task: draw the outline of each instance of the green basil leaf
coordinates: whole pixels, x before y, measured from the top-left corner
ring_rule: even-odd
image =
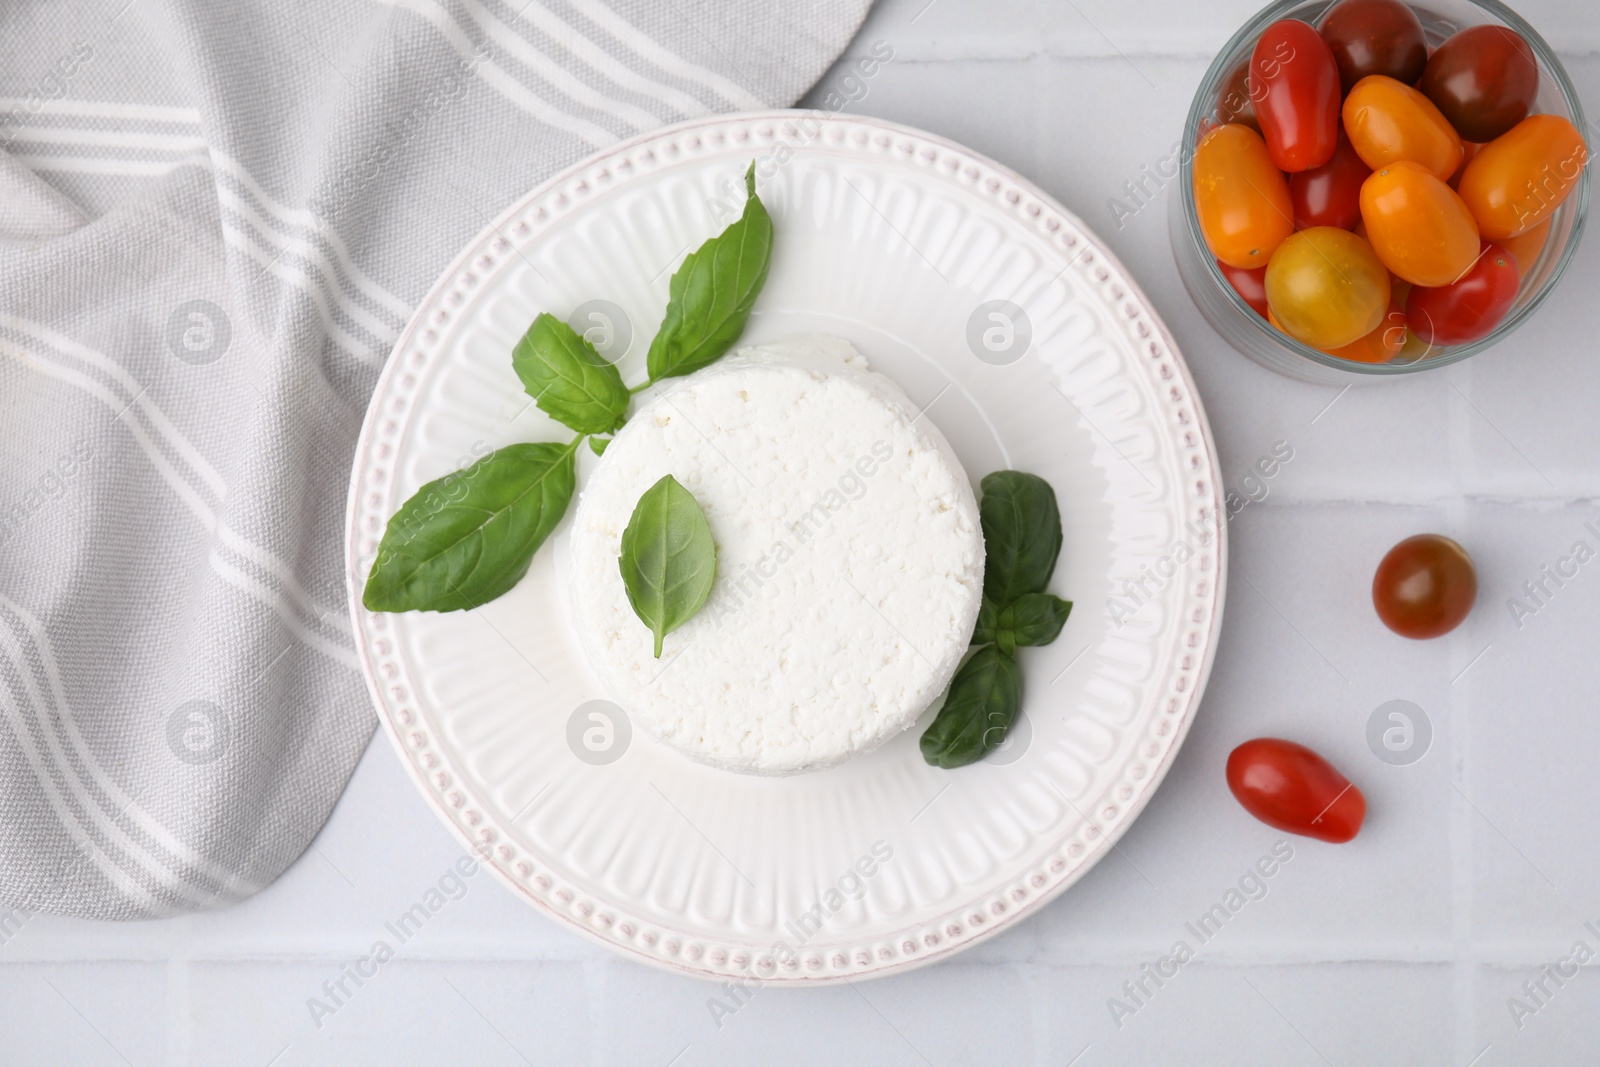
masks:
[[[1072,608],[1071,603],[1048,593],[1023,594],[998,613],[994,640],[1002,651],[1012,655],[1018,646],[1040,646],[1049,644],[1057,638]]]
[[[533,555],[562,518],[574,490],[574,443],[515,444],[493,451],[470,466],[424,485],[391,517],[363,591],[363,603],[369,610],[391,612],[414,610],[449,611],[471,609],[507,593],[525,575]]]
[[[594,455],[599,456],[603,455],[611,440],[609,437],[589,437],[588,442],[589,446]]]
[[[648,352],[647,369],[651,381],[689,374],[714,362],[730,348],[743,331],[753,305],[766,280],[770,264],[773,230],[771,219],[755,192],[754,163],[746,173],[747,202],[741,217],[690,254],[671,279],[666,314]]]
[[[919,741],[924,760],[931,765],[944,768],[960,767],[980,760],[986,753],[1002,744],[1020,709],[1022,681],[1020,669],[1013,658],[993,645],[987,645],[973,654],[957,671],[943,706]]]
[[[1023,594],[1043,593],[1053,572],[1064,537],[1054,491],[1046,481],[1034,475],[1009,470],[990,473],[981,482],[980,522],[985,542],[984,594],[1000,605],[1007,605]]]
[[[538,408],[578,433],[608,433],[624,422],[630,396],[616,367],[602,357],[593,345],[566,323],[548,313],[540,313],[513,349],[513,367],[528,394],[535,398]]]
[[[702,608],[711,594],[716,569],[716,548],[706,517],[690,492],[668,474],[646,491],[639,501],[621,537],[619,565],[629,600],[636,614],[654,634],[654,657],[661,658],[664,636],[682,626]]]
[[[980,610],[970,644],[975,645],[982,645],[994,642],[999,612],[993,601],[985,597],[981,600]]]

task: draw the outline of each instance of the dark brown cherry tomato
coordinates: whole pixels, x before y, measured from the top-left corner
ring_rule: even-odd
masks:
[[[1362,78],[1371,75],[1384,75],[1413,86],[1422,75],[1428,61],[1427,43],[1421,23],[1409,6],[1396,0],[1342,0],[1324,16],[1321,31],[1331,50],[1338,68],[1343,92],[1347,93]]]
[[[1371,172],[1341,130],[1333,159],[1321,166],[1293,174],[1289,182],[1294,211],[1294,222],[1297,229],[1326,226],[1352,230],[1361,220],[1360,195],[1362,185]]]
[[[1391,548],[1378,567],[1371,590],[1377,614],[1387,627],[1399,635],[1415,639],[1435,638],[1451,631],[1465,619],[1472,607],[1478,590],[1475,569],[1466,551],[1454,540],[1434,533],[1409,537]],[[1414,304],[1420,289],[1412,291],[1411,300]]]
[[[1464,29],[1447,39],[1429,60],[1418,88],[1429,97],[1466,141],[1488,142],[1507,132],[1530,113],[1539,87],[1539,72],[1533,50],[1521,36],[1502,25],[1480,25]]]
[[[1407,308],[1407,326],[1426,343],[1445,346],[1470,343],[1488,334],[1500,323],[1515,301],[1520,286],[1520,273],[1516,257],[1498,244],[1484,241],[1478,261],[1462,278],[1447,286],[1436,288],[1413,287]]]
[[[1249,126],[1259,133],[1260,129],[1256,114],[1248,77],[1249,63],[1240,63],[1229,76],[1219,94],[1216,115],[1218,124],[1237,123]]]
[[[1282,171],[1293,173],[1321,166],[1331,159],[1337,146],[1341,99],[1339,73],[1332,54],[1322,36],[1307,23],[1288,18],[1272,24],[1263,33],[1252,54],[1249,81],[1255,93],[1255,111],[1273,163]]]
[[[1218,265],[1225,277],[1242,298],[1259,314],[1265,318],[1269,313],[1265,282],[1266,266],[1253,269],[1233,267],[1219,260]]]
[[[1258,738],[1239,745],[1228,757],[1226,772],[1229,787],[1240,804],[1254,817],[1278,830],[1341,844],[1356,837],[1366,814],[1365,795],[1325,759],[1304,745],[1276,738]]]

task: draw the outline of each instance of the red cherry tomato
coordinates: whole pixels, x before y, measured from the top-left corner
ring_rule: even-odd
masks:
[[[1462,278],[1447,286],[1435,288],[1416,287],[1412,290],[1407,308],[1407,325],[1425,342],[1435,345],[1455,345],[1473,342],[1488,334],[1499,324],[1514,303],[1521,282],[1517,258],[1497,243],[1484,242],[1477,262]]]
[[[1226,772],[1229,788],[1240,803],[1252,816],[1279,830],[1335,843],[1347,842],[1358,834],[1367,811],[1363,793],[1321,756],[1303,745],[1281,739],[1259,738],[1242,743],[1228,757]]]
[[[1265,318],[1269,313],[1265,281],[1266,267],[1251,269],[1238,268],[1219,261],[1218,266],[1230,284],[1250,306]]]
[[[1372,595],[1376,612],[1387,627],[1404,638],[1423,639],[1438,637],[1456,628],[1468,616],[1478,591],[1475,570],[1468,554],[1457,542],[1436,533],[1412,536],[1398,543],[1382,559],[1374,577]]]
[[[1256,114],[1273,162],[1282,171],[1293,173],[1321,166],[1332,158],[1337,145],[1341,95],[1338,69],[1326,40],[1306,22],[1286,18],[1267,27],[1253,50],[1249,78],[1255,94]]]
[[[1360,194],[1362,185],[1371,172],[1341,130],[1335,153],[1331,160],[1321,166],[1293,174],[1289,183],[1294,209],[1294,222],[1297,229],[1327,226],[1351,230],[1361,221]]]
[[[1501,25],[1478,25],[1459,31],[1444,42],[1428,62],[1419,87],[1441,111],[1464,140],[1476,142],[1488,142],[1509,131],[1530,113],[1538,91],[1539,73],[1536,58],[1527,42],[1513,31]]]
[[[1422,75],[1428,61],[1427,45],[1422,25],[1410,7],[1396,0],[1342,0],[1324,16],[1321,31],[1333,54],[1340,73],[1342,89],[1345,94],[1361,79],[1370,75],[1384,75],[1413,86]]]

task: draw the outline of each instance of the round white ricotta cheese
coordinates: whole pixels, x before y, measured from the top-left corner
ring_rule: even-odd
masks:
[[[664,383],[662,395],[631,417],[607,448],[581,494],[572,531],[571,607],[581,642],[601,681],[638,727],[694,759],[743,773],[784,774],[826,767],[873,748],[908,727],[943,692],[970,641],[982,595],[983,549],[977,506],[968,477],[944,438],[892,380],[869,370],[866,360],[842,338],[816,336],[742,349],[694,375]],[[693,619],[666,637],[661,659],[654,658],[652,634],[629,605],[619,566],[620,538],[642,493],[668,473],[692,493],[707,517],[718,551],[711,599]]]

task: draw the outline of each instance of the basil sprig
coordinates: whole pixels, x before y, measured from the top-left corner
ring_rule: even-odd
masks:
[[[599,354],[592,344],[565,322],[548,313],[539,314],[513,350],[513,369],[539,408],[574,431],[586,434],[608,433],[623,425],[630,396],[616,367]]]
[[[1054,490],[1040,477],[1016,471],[999,471],[986,476],[981,483],[980,521],[985,541],[984,595],[971,643],[978,649],[958,668],[943,706],[919,742],[926,763],[947,769],[974,763],[1003,743],[1021,708],[1022,676],[1014,657],[1017,647],[1047,645],[1057,638],[1073,605],[1044,591],[1054,570],[1064,536]]]
[[[1000,650],[1012,656],[1018,646],[1042,646],[1053,642],[1059,634],[1071,610],[1071,603],[1049,593],[1029,593],[1020,596],[1008,606],[998,612],[994,640]]]
[[[526,574],[533,554],[564,515],[575,487],[574,442],[565,445],[552,443],[514,444],[491,452],[468,467],[422,486],[388,523],[363,592],[363,605],[370,610],[392,612],[411,610],[466,610],[505,594]]]
[[[716,571],[716,549],[707,518],[691,493],[671,475],[664,476],[642,495],[621,537],[619,566],[630,604],[654,636],[654,657],[661,658],[664,636],[682,626],[700,610],[710,596]]]
[[[372,611],[468,610],[505,594],[526,572],[534,555],[569,507],[575,481],[574,453],[586,436],[611,434],[625,423],[630,395],[664,378],[691,373],[717,360],[738,340],[769,271],[773,231],[770,217],[756,195],[753,163],[746,175],[747,201],[741,217],[690,255],[671,279],[665,318],[647,356],[648,382],[629,391],[617,371],[586,339],[552,314],[540,313],[512,351],[513,369],[540,409],[578,434],[570,443],[516,444],[494,451],[467,468],[423,485],[390,519],[364,587],[363,604]],[[611,438],[590,437],[589,448],[602,455]],[[661,637],[680,622],[657,633],[657,655]]]
[[[932,765],[945,768],[960,767],[980,760],[988,751],[1002,743],[1020,708],[1022,679],[1020,669],[1012,656],[999,650],[995,645],[986,645],[973,654],[956,674],[943,708],[922,737],[920,744],[925,760]]]
[[[1053,489],[1041,477],[1010,470],[991,473],[981,481],[980,521],[985,543],[986,564],[983,594],[1002,607],[1024,594],[1043,592],[1054,570],[1063,539],[1059,513]]]
[[[669,283],[669,300],[664,320],[648,351],[647,368],[651,381],[689,374],[710,364],[726,352],[742,333],[756,298],[765,283],[770,265],[773,230],[770,216],[755,193],[754,163],[746,173],[747,202],[740,218],[688,256]]]

